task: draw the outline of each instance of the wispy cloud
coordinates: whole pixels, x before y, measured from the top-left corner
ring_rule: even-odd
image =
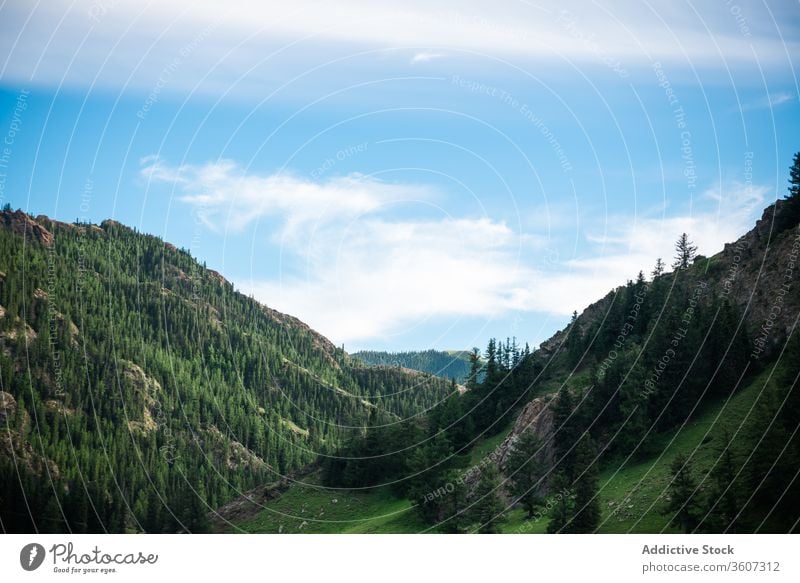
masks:
[[[260,216],[273,216],[279,220],[280,243],[293,257],[294,269],[277,275],[236,282],[241,289],[268,305],[299,317],[338,342],[355,342],[398,335],[433,319],[492,318],[519,311],[564,315],[583,308],[610,289],[634,277],[640,269],[647,271],[658,257],[671,258],[676,237],[687,231],[704,254],[713,254],[748,228],[768,193],[765,187],[734,183],[710,190],[702,197],[707,203],[704,211],[680,216],[613,217],[602,224],[593,224],[586,238],[588,248],[584,255],[543,267],[549,241],[534,234],[516,232],[503,222],[487,217],[447,217],[435,219],[409,219],[396,216],[387,201],[429,200],[438,193],[425,185],[390,184],[357,174],[318,182],[281,174],[265,175],[250,174],[231,161],[173,167],[151,157],[143,167],[142,174],[153,182],[172,184],[180,193],[180,200],[193,206],[212,228],[242,228]]]
[[[270,306],[299,316],[338,342],[377,337],[434,317],[492,316],[514,309],[533,272],[520,263],[520,257],[528,255],[542,245],[539,238],[516,233],[503,222],[482,218],[403,219],[392,216],[388,203],[430,201],[437,196],[435,189],[421,185],[389,183],[358,174],[335,177],[321,183],[285,174],[260,175],[248,172],[228,160],[198,165],[171,166],[156,158],[146,158],[141,173],[151,183],[167,183],[179,192],[179,200],[194,207],[197,214],[213,229],[241,229],[261,217],[277,217],[280,237],[268,244],[281,244],[294,258],[292,271],[256,281],[238,281],[239,287]]]
[[[530,296],[525,299],[530,308],[555,314],[568,315],[575,309],[580,310],[609,290],[635,277],[640,269],[647,274],[659,256],[669,265],[674,254],[675,241],[681,233],[688,233],[702,254],[711,255],[721,251],[725,243],[732,242],[752,227],[754,218],[764,205],[770,190],[767,186],[731,182],[706,191],[702,197],[712,203],[693,213],[658,216],[642,216],[618,215],[591,226],[586,239],[593,245],[585,256],[572,258],[536,280],[538,284],[530,289]]]
[[[414,64],[428,62],[437,59],[442,58],[444,55],[440,53],[425,51],[415,53],[411,59],[411,64]]]
[[[56,0],[32,6],[19,2],[3,7],[3,18],[8,29],[21,33],[0,35],[0,49],[8,55],[5,78],[45,83],[102,84],[152,87],[165,65],[191,48],[191,58],[183,59],[179,68],[170,72],[170,89],[226,89],[244,90],[239,76],[246,73],[249,81],[269,79],[312,61],[325,62],[357,51],[427,47],[411,60],[416,63],[442,51],[564,62],[596,62],[599,57],[612,58],[626,69],[655,60],[726,70],[744,63],[753,66],[789,65],[788,55],[799,53],[797,30],[789,25],[797,8],[785,2],[771,2],[768,10],[760,0],[738,0],[736,15],[714,3],[680,7],[668,0],[606,6],[574,0],[544,0],[535,3],[513,2],[498,6],[476,0],[449,3],[409,0],[400,5],[390,0],[340,0],[333,9],[314,0],[277,1],[229,0],[223,4],[210,0],[180,0],[144,5],[135,1]],[[193,40],[199,32],[213,25],[213,32],[198,43]],[[200,88],[194,86],[199,77],[205,80]],[[269,67],[260,67],[267,58]]]
[[[743,111],[762,109],[770,109],[794,101],[794,102],[798,101],[798,95],[788,92],[782,91],[769,94],[758,99],[748,102],[742,104],[741,109]]]
[[[307,257],[310,276],[305,278],[290,277],[274,280],[244,283],[243,288],[258,298],[285,311],[297,314],[340,342],[347,342],[386,337],[403,332],[434,318],[456,319],[464,317],[495,317],[517,308],[525,287],[534,275],[531,269],[521,264],[520,237],[504,224],[488,219],[446,219],[430,221],[396,221],[374,218],[362,222],[354,232],[343,237],[341,232],[330,232],[313,246],[316,257]],[[529,240],[524,250],[526,255],[535,252],[536,246]]]
[[[221,160],[200,165],[171,166],[156,157],[148,156],[142,160],[141,175],[150,181],[174,184],[180,193],[180,200],[195,207],[200,218],[210,227],[217,230],[240,230],[263,217],[280,217],[284,224],[280,234],[283,239],[293,240],[305,231],[334,222],[349,221],[359,216],[375,212],[385,204],[431,198],[435,192],[425,185],[391,183],[358,173],[333,177],[321,183],[298,177],[286,172],[264,175],[250,173],[231,160]]]

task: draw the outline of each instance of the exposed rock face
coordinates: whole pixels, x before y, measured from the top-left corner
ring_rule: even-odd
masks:
[[[766,209],[754,228],[733,243],[727,244],[722,252],[711,258],[708,270],[708,279],[716,294],[725,296],[744,313],[749,334],[760,356],[769,356],[784,343],[800,310],[800,225],[777,232],[774,226],[783,223],[786,209],[785,201],[780,200]]]
[[[553,438],[553,416],[551,408],[552,397],[548,395],[532,399],[520,412],[512,429],[502,443],[498,446],[482,460],[481,464],[470,469],[464,477],[470,491],[474,489],[480,479],[483,467],[489,464],[495,465],[503,476],[507,460],[518,438],[525,433],[531,432],[539,438],[543,445],[538,460],[546,470],[552,467],[554,458]],[[510,497],[504,491],[499,494],[505,502],[510,502]],[[543,483],[540,493],[545,494],[548,490],[548,483]]]
[[[157,426],[157,418],[159,406],[158,396],[161,391],[160,383],[155,379],[147,375],[141,367],[130,361],[120,360],[123,381],[130,386],[137,398],[136,407],[131,409],[128,424],[130,430],[146,433],[155,430]]]
[[[22,210],[16,211],[4,211],[0,212],[0,227],[3,227],[18,235],[45,245],[51,245],[53,241],[53,234]]]
[[[49,399],[42,402],[47,410],[55,413],[61,415],[71,416],[75,414],[75,410],[71,408],[66,407],[63,403],[55,399]]]
[[[212,269],[207,269],[207,273],[209,277],[217,282],[221,285],[225,285],[229,283],[220,273]]]
[[[4,339],[15,340],[25,337],[28,343],[30,343],[37,338],[37,332],[27,324],[23,322],[20,318],[15,318],[13,327],[3,332],[0,332],[0,344],[2,344]],[[5,318],[5,309],[2,314]]]
[[[6,392],[0,391],[0,424],[6,423],[8,418],[14,415],[17,406],[16,401],[12,395]]]
[[[216,426],[212,425],[206,430],[209,438],[206,442],[207,446],[205,451],[217,458],[216,463],[225,465],[231,469],[262,469],[268,466],[266,462],[241,443],[223,434]]]
[[[545,468],[549,468],[553,465],[554,453],[552,440],[553,430],[553,416],[550,405],[552,400],[552,396],[548,395],[531,400],[522,410],[516,420],[512,430],[503,442],[496,448],[495,457],[500,469],[504,468],[515,441],[524,433],[531,432],[539,438],[544,446],[537,460],[542,463]]]
[[[131,232],[133,230],[128,227],[122,224],[115,220],[111,219],[107,219],[101,222],[100,226],[103,230],[107,232],[116,230],[123,231]]]

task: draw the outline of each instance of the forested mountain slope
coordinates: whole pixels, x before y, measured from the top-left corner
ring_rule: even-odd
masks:
[[[109,220],[98,225],[61,223],[7,209],[0,213],[0,520],[4,531],[203,531],[206,512],[245,490],[313,462],[319,452],[330,451],[367,423],[390,422],[422,413],[453,391],[450,384],[433,376],[388,368],[367,368],[297,319],[272,310],[239,293],[221,275],[200,265],[185,251]]]

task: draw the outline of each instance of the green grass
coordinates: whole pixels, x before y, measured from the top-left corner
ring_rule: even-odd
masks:
[[[257,516],[238,525],[244,532],[257,533],[407,533],[420,532],[428,528],[418,518],[409,501],[397,499],[385,488],[366,490],[332,490],[319,487],[319,474],[313,474],[304,478],[304,482],[293,485],[281,496],[268,504]]]
[[[549,520],[546,513],[542,512],[541,516],[536,516],[534,519],[528,520],[525,511],[519,508],[515,508],[505,513],[506,519],[499,528],[502,533],[513,534],[544,534]]]
[[[667,525],[669,518],[660,512],[665,504],[666,489],[670,480],[670,464],[679,452],[691,457],[698,481],[709,471],[718,458],[720,449],[724,447],[723,437],[726,433],[732,437],[745,431],[743,425],[753,415],[754,407],[770,371],[766,371],[756,377],[744,388],[727,401],[723,400],[705,408],[702,413],[679,430],[660,436],[654,448],[661,452],[647,461],[626,464],[620,470],[620,463],[610,465],[601,475],[601,494],[603,513],[601,532],[676,532]]]
[[[679,452],[691,457],[698,480],[711,468],[718,456],[717,449],[723,446],[720,436],[726,433],[732,436],[743,431],[742,426],[763,387],[769,371],[756,377],[727,402],[723,400],[707,406],[695,418],[678,430],[658,436],[654,441],[654,449],[661,452],[644,461],[627,461],[621,459],[609,464],[600,476],[600,493],[602,517],[599,531],[605,533],[640,533],[679,532],[668,525],[669,517],[661,513],[666,502],[664,498],[671,475],[670,464]],[[523,510],[513,509],[506,514],[507,519],[502,528],[502,532],[546,533],[547,516],[538,520],[526,521]]]
[[[600,476],[601,520],[600,533],[636,533],[677,532],[668,525],[669,517],[661,513],[665,502],[664,497],[670,477],[670,464],[677,454],[691,455],[696,475],[700,479],[714,465],[723,434],[733,436],[743,431],[742,427],[761,391],[768,375],[767,370],[755,378],[727,402],[723,400],[708,405],[683,427],[675,431],[657,436],[653,442],[653,449],[661,453],[642,461],[620,459],[608,464]],[[360,491],[334,491],[320,488],[317,474],[306,478],[308,485],[296,484],[254,518],[239,525],[244,531],[258,533],[412,533],[425,531],[427,527],[417,516],[410,501],[397,499],[386,488]],[[507,511],[501,530],[506,533],[545,533],[548,521],[546,506],[538,519],[527,520],[523,511],[517,508]],[[479,441],[470,453],[470,466],[478,464],[499,445],[511,429],[510,425],[495,436]]]
[[[478,440],[470,452],[469,457],[468,467],[479,465],[487,455],[491,454],[503,441],[507,437],[513,426],[513,421],[495,435]]]

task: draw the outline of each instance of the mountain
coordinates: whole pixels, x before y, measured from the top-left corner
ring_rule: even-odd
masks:
[[[386,366],[403,368],[415,370],[454,380],[458,383],[464,383],[469,375],[470,371],[470,351],[440,351],[431,349],[423,351],[402,351],[398,352],[370,351],[365,350],[352,353],[352,357],[357,359],[370,366]]]
[[[768,207],[753,229],[712,257],[694,256],[687,236],[681,250],[685,260],[668,272],[659,261],[650,276],[640,274],[575,315],[571,323],[528,355],[509,342],[489,341],[478,377],[469,379],[466,393],[450,395],[422,421],[393,428],[370,428],[363,437],[344,444],[335,457],[320,460],[321,468],[276,489],[270,485],[254,490],[209,516],[217,530],[234,528],[256,532],[796,532],[800,523],[800,485],[796,479],[800,458],[800,335],[796,334],[800,311],[800,227],[796,201],[782,200]],[[307,520],[302,512],[311,503],[325,519]]]
[[[0,521],[5,532],[204,531],[205,513],[258,484],[282,477],[315,461],[318,453],[331,451],[361,432],[363,425],[395,421],[424,413],[453,391],[448,382],[427,374],[392,368],[366,367],[297,319],[271,309],[238,292],[220,274],[196,262],[188,252],[110,220],[99,225],[63,223],[7,209],[0,212],[0,502]]]
[[[783,200],[769,207],[754,228],[713,257],[692,256],[687,242],[685,263],[665,273],[660,267],[607,293],[534,351],[492,339],[462,391],[443,378],[397,366],[369,366],[345,353],[300,321],[241,295],[219,274],[196,262],[186,251],[110,220],[98,225],[62,223],[8,209],[0,212],[0,517],[4,532],[189,532],[242,530],[257,532],[788,532],[800,525],[800,486],[795,478],[800,462],[800,400],[796,389],[800,365],[798,270],[800,239],[796,209]]]

